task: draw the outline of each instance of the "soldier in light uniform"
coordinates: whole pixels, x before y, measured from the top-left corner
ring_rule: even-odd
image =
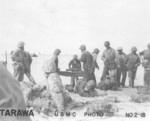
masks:
[[[48,82],[48,88],[50,95],[51,93],[52,98],[55,103],[57,107],[57,110],[60,112],[64,111],[64,102],[65,104],[64,99],[65,101],[64,97],[63,92],[64,94],[64,88],[60,77],[58,71],[59,73],[58,62],[58,56],[59,56],[61,52],[60,49],[56,49],[53,54],[51,58],[44,63],[43,70],[45,74],[46,78]]]
[[[117,50],[118,52],[116,56],[117,71],[117,80],[118,86],[120,86],[124,87],[125,85],[125,83],[127,72],[126,64],[127,60],[127,56],[123,51],[122,47],[119,47]],[[120,81],[121,75],[122,76],[121,83]]]
[[[13,51],[11,54],[11,58],[13,62],[14,76],[16,79],[16,80],[21,81],[23,81],[24,77],[24,74],[26,74],[30,81],[35,84],[35,82],[32,76],[31,75],[31,68],[32,58],[30,54],[24,50],[24,42],[20,41],[22,42],[19,42],[17,46],[17,50]]]
[[[131,53],[127,55],[127,66],[128,72],[129,82],[129,86],[133,88],[134,86],[134,82],[136,75],[137,69],[140,64],[140,60],[139,55],[135,52],[137,52],[137,48],[136,47],[132,47],[131,49]]]
[[[114,49],[112,47],[111,49],[110,42],[109,41],[105,41],[104,46],[106,47],[106,51],[105,49],[104,51],[101,59],[104,61],[104,65],[103,72],[101,77],[101,81],[104,81],[105,80],[107,75],[112,72],[114,76],[114,78],[113,76],[114,80],[116,80],[115,77],[116,79],[115,75],[116,76],[114,72],[116,71],[116,62],[115,61],[116,57],[116,53]]]
[[[143,59],[142,64],[144,68],[144,84],[145,88],[150,88],[150,42],[147,46],[147,49],[141,52],[140,53],[141,56],[143,56]]]

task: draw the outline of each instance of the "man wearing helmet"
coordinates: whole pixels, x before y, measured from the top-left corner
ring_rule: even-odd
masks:
[[[80,61],[84,64],[83,65],[84,77],[81,83],[83,83],[83,87],[80,87],[80,84],[79,87],[80,88],[82,89],[79,91],[83,92],[82,91],[88,94],[88,96],[92,96],[89,94],[93,93],[96,86],[96,81],[94,73],[93,63],[94,61],[93,62],[93,57],[91,53],[87,51],[86,52],[86,47],[85,45],[81,45],[80,48],[82,54],[81,55]],[[78,92],[79,94],[81,93],[79,92]]]
[[[103,53],[102,56],[102,58],[100,58],[104,61],[104,65],[103,72],[101,77],[101,81],[104,81],[105,80],[107,75],[109,75],[109,71],[111,70],[115,70],[116,68],[116,61],[115,63],[116,53],[115,51],[112,47],[111,49],[110,42],[109,41],[105,41],[104,45],[106,48]]]
[[[57,109],[59,112],[63,112],[64,110],[64,88],[60,77],[58,71],[59,73],[58,58],[59,54],[60,56],[61,51],[60,49],[56,49],[53,53],[52,57],[45,62],[43,66],[43,70],[44,72],[48,83],[47,86],[48,89],[50,94],[51,94],[53,100],[56,105]]]
[[[150,88],[150,43],[148,43],[147,48],[147,49],[141,52],[140,53],[140,54],[143,58],[142,64],[144,68],[144,85],[146,88]]]
[[[93,67],[94,77],[96,81],[95,73],[95,69],[98,69],[99,71],[99,66],[97,62],[97,57],[99,53],[100,52],[98,48],[95,48],[93,51],[92,55],[93,57]]]
[[[24,50],[24,44],[25,46],[24,42],[20,41],[17,46],[17,49],[11,53],[11,58],[13,62],[14,74],[14,78],[15,76],[16,80],[21,81],[23,81],[24,77],[24,74],[26,74],[30,81],[32,81],[34,84],[35,82],[33,78],[30,73],[31,70],[30,69],[32,61],[32,58],[29,53]]]
[[[77,55],[76,54],[72,57],[74,58],[69,62],[69,66],[68,64],[70,70],[73,72],[81,71],[81,64],[79,60]],[[78,79],[78,77],[71,77],[71,85],[73,89],[75,85],[75,81],[79,80]]]
[[[58,63],[59,63],[58,56],[60,55],[61,51],[60,49],[55,49],[51,58],[46,61],[43,66],[43,68],[46,78],[48,78],[49,74],[54,73],[58,73],[59,72],[59,68]]]
[[[99,71],[99,66],[97,62],[97,57],[99,53],[100,52],[98,48],[95,48],[92,54],[93,56],[93,60],[94,72],[96,67]]]
[[[86,46],[85,45],[81,45],[80,48],[82,54],[81,55],[80,61],[83,63],[83,70],[85,74],[84,79],[87,81],[91,80],[95,80],[94,76],[93,65],[93,57],[91,53],[87,51],[86,50]]]
[[[128,72],[129,82],[129,86],[133,88],[134,86],[134,82],[136,75],[137,69],[140,64],[140,60],[139,55],[135,52],[137,52],[137,48],[136,47],[132,47],[131,49],[131,53],[127,55],[127,66]]]
[[[123,52],[123,48],[122,47],[118,47],[117,52],[116,58],[117,70],[117,80],[118,86],[120,86],[124,87],[125,86],[125,82],[127,73],[126,63],[127,59],[127,55]],[[122,76],[121,83],[120,81],[121,75]]]

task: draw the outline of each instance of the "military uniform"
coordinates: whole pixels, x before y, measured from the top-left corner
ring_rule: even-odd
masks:
[[[51,58],[45,62],[43,66],[43,70],[46,76],[48,83],[47,87],[48,86],[49,93],[51,94],[52,98],[55,103],[57,107],[57,110],[60,112],[64,111],[64,105],[65,101],[64,96],[64,89],[60,76],[59,78],[58,69],[59,71],[58,64],[58,57],[55,53],[52,57],[53,58]]]
[[[93,56],[91,55],[92,54],[87,51],[86,51],[84,52],[83,52],[81,56],[80,61],[83,62],[83,69],[85,74],[84,78],[86,78],[84,79],[88,81],[91,80],[95,80],[96,81],[94,73],[93,64]]]
[[[128,73],[129,81],[129,85],[130,87],[134,87],[134,81],[136,76],[137,68],[140,64],[140,59],[138,55],[139,54],[133,53],[129,53],[131,54],[127,55],[127,65]]]
[[[145,50],[140,53],[143,57],[143,59],[144,59],[142,63],[144,68],[144,85],[146,88],[150,88],[150,49],[146,49],[148,50]]]
[[[25,73],[30,73],[31,72],[31,68],[32,58],[29,52],[25,52],[24,62],[25,68]]]
[[[92,54],[93,56],[93,63],[94,73],[96,68],[99,69],[99,66],[97,62],[97,58],[98,54],[94,53]]]
[[[15,76],[16,80],[21,81],[24,79],[24,74],[29,73],[30,75],[30,66],[32,62],[32,59],[29,53],[24,51],[25,50],[18,49],[17,50],[13,52],[11,56],[13,62],[14,74],[14,78]]]
[[[104,62],[104,66],[102,75],[101,79],[102,81],[105,80],[107,75],[109,75],[109,71],[111,70],[115,70],[116,68],[116,61],[115,63],[116,54],[115,50],[112,48],[110,47],[108,48],[103,52],[102,59]]]
[[[124,87],[125,86],[125,82],[127,73],[127,69],[126,65],[127,59],[127,55],[126,54],[122,52],[123,53],[117,53],[116,57],[117,71],[117,80],[118,86],[122,85]],[[121,74],[122,76],[121,82],[120,83]]]
[[[79,88],[79,95],[83,90],[83,95],[86,95],[86,93],[88,97],[89,95],[89,93],[93,93],[95,89],[96,85],[96,79],[94,73],[94,68],[93,63],[94,65],[94,60],[92,54],[90,52],[86,51],[86,47],[85,45],[81,45],[80,48],[81,52],[82,52],[81,56],[80,61],[83,62],[83,69],[84,73],[83,84],[82,82],[80,86],[80,84],[78,85],[77,83],[77,88]]]
[[[59,77],[58,73],[51,73],[48,77],[48,79],[49,91],[56,106],[57,106],[57,110],[60,112],[64,111],[65,100],[64,95],[64,89],[60,76]]]
[[[72,59],[69,63],[69,67],[73,72],[80,71],[81,71],[81,64],[79,60],[77,59]],[[74,87],[75,85],[75,80],[78,80],[78,77],[71,77],[71,86]]]

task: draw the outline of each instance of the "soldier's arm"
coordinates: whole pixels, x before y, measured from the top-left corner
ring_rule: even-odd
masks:
[[[86,55],[84,54],[82,54],[80,58],[81,63],[82,62],[85,62],[86,60]]]
[[[16,54],[13,50],[11,53],[11,57],[12,61],[15,61]]]
[[[12,52],[11,57],[12,61],[14,61],[21,62],[22,60],[19,56],[18,52],[16,51],[14,52]]]
[[[30,54],[29,55],[29,61],[30,65],[32,62],[32,58]]]
[[[125,63],[127,64],[129,60],[129,55],[126,55]]]
[[[117,53],[113,48],[113,52],[116,59],[117,56]]]
[[[79,68],[81,71],[81,62],[79,60]]]
[[[120,68],[120,62],[117,56],[115,59],[115,62],[118,68]]]
[[[69,69],[71,69],[72,65],[72,60],[71,60],[68,65]]]
[[[98,65],[97,61],[95,61],[95,65],[97,69],[99,69],[99,65]]]
[[[104,62],[105,58],[105,50],[102,55],[101,60],[103,60]]]
[[[79,62],[85,62],[86,61],[85,54],[82,54],[79,60],[81,61]],[[83,63],[81,63],[81,70],[83,70]]]
[[[143,56],[144,52],[145,51],[142,51],[138,53],[140,54],[138,55]]]
[[[129,65],[128,67],[129,55],[130,54],[126,55],[125,64],[127,71],[129,67]]]
[[[140,57],[137,55],[138,56],[137,60],[137,64],[135,65],[139,66],[141,63]]]
[[[127,63],[128,57],[124,52],[124,59],[125,65]]]
[[[57,72],[61,71],[60,70],[58,63],[59,63],[58,57],[56,55],[55,59],[56,71]]]

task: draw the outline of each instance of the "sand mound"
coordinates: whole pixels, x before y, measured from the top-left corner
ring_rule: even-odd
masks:
[[[131,99],[132,102],[141,103],[150,102],[150,95],[140,94],[135,94],[137,95],[133,95],[132,94]]]
[[[147,88],[140,86],[138,87],[137,88],[137,93],[140,94],[146,94],[150,95],[150,88]]]

